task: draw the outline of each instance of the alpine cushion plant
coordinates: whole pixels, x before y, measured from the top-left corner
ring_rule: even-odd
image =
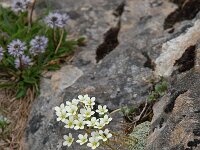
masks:
[[[95,149],[101,145],[106,145],[103,143],[108,142],[105,144],[109,145],[108,141],[112,136],[112,135],[108,129],[105,129],[105,126],[109,124],[112,119],[112,118],[108,116],[108,110],[106,105],[103,106],[99,105],[97,110],[94,109],[95,101],[95,97],[90,98],[88,95],[80,96],[79,94],[78,99],[74,99],[71,101],[66,101],[66,104],[62,103],[60,106],[56,106],[55,108],[57,119],[57,121],[62,122],[63,122],[65,128],[77,130],[82,130],[86,133],[82,134],[79,134],[77,140],[75,140],[75,139],[71,133],[68,134],[63,136],[64,139],[63,146],[71,146],[73,143],[75,141],[81,145],[86,144],[87,142],[87,146],[93,149]],[[94,117],[97,116],[99,117]]]
[[[0,7],[0,49],[0,71],[1,69],[0,78],[0,88],[13,89],[17,89],[16,94],[16,98],[20,98],[26,95],[28,89],[34,89],[35,94],[39,93],[39,84],[41,75],[43,71],[48,70],[55,70],[60,68],[59,59],[65,56],[77,46],[78,40],[66,40],[67,36],[67,32],[64,27],[66,26],[69,18],[67,14],[63,13],[55,12],[54,13],[50,12],[47,16],[40,17],[33,20],[32,16],[36,1],[26,0],[15,0],[10,8],[6,8]]]

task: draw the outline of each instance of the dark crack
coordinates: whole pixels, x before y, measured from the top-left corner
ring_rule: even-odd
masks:
[[[172,2],[178,5],[178,7],[175,11],[168,15],[166,19],[165,18],[164,27],[165,30],[171,28],[178,22],[180,22],[186,20],[190,20],[194,18],[195,18],[195,17],[200,10],[200,1],[198,0],[169,0]]]
[[[193,134],[196,136],[200,136],[200,128],[199,127],[193,130]]]
[[[142,55],[146,58],[146,62],[144,63],[144,67],[151,68],[149,69],[155,70],[155,64],[150,57],[147,52],[142,52]]]
[[[96,59],[97,63],[102,59],[108,54],[112,51],[117,47],[119,43],[118,39],[118,35],[121,27],[121,16],[124,10],[125,2],[123,1],[115,10],[113,14],[117,17],[119,17],[119,18],[118,22],[116,26],[110,28],[104,35],[104,39],[103,43],[102,43],[97,47],[96,54]]]
[[[120,30],[120,20],[116,27],[113,27],[107,31],[104,35],[104,42],[100,45],[98,47],[96,51],[96,59],[97,63],[113,50],[117,47],[119,43],[118,38],[118,34]]]
[[[177,72],[180,73],[185,72],[193,68],[195,64],[196,50],[196,46],[195,45],[188,47],[183,54],[180,59],[176,60],[175,64],[173,65],[178,66],[178,69],[175,71],[179,71]]]
[[[196,147],[200,144],[200,140],[198,139],[194,139],[193,141],[189,141],[187,144],[187,145],[191,150]]]
[[[169,103],[167,104],[164,110],[165,113],[169,113],[172,112],[173,108],[174,108],[175,102],[178,96],[185,93],[186,92],[188,91],[186,90],[179,90],[181,91],[176,91],[171,95]]]
[[[28,129],[33,135],[36,131],[37,132],[41,125],[42,120],[44,116],[40,114],[34,116],[33,117],[29,122],[29,129]]]
[[[116,15],[114,16],[119,17],[123,14],[125,5],[125,1],[123,1],[115,10],[113,13],[113,15]]]

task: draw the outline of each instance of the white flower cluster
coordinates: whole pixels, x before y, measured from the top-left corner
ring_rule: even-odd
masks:
[[[70,128],[76,130],[85,130],[86,132],[84,135],[80,134],[78,135],[78,139],[79,140],[75,141],[81,145],[85,144],[88,141],[87,146],[92,148],[93,149],[97,148],[100,144],[100,142],[104,142],[108,140],[108,139],[112,137],[112,135],[108,129],[104,129],[105,125],[109,124],[112,119],[108,115],[108,110],[106,105],[102,106],[98,104],[98,109],[94,110],[95,101],[95,97],[90,98],[88,95],[80,96],[79,94],[78,99],[74,99],[70,102],[71,101],[66,101],[66,105],[62,103],[59,107],[55,107],[55,109],[57,117],[57,121],[61,121],[65,124],[64,128]],[[63,145],[70,147],[74,140],[71,133],[68,134],[70,135],[64,135],[64,141]],[[98,114],[98,118],[94,116],[95,113]]]

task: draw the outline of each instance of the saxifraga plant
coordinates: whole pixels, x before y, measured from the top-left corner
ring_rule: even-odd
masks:
[[[72,146],[72,144],[76,142],[82,146],[87,146],[89,150],[90,149],[95,149],[101,146],[105,148],[108,148],[112,150],[115,150],[115,147],[118,146],[129,147],[129,143],[137,143],[137,139],[134,137],[129,137],[125,135],[121,134],[123,133],[114,132],[108,129],[108,126],[112,120],[108,111],[108,109],[106,105],[98,105],[98,108],[95,107],[96,103],[96,98],[94,97],[90,97],[86,94],[87,95],[79,95],[78,98],[66,102],[59,105],[61,106],[55,106],[56,119],[57,121],[62,122],[64,127],[69,130],[70,129],[74,134],[78,131],[82,133],[77,136],[77,137],[71,133],[67,133],[69,134],[63,136],[64,139],[63,146],[68,146],[68,147]]]
[[[9,89],[16,89],[16,98],[20,98],[26,96],[27,90],[30,89],[34,89],[34,93],[36,96],[39,92],[39,85],[41,74],[44,70],[56,70],[60,68],[59,63],[56,63],[58,59],[64,56],[69,52],[73,50],[77,44],[79,40],[66,40],[67,36],[67,32],[64,27],[65,27],[69,18],[67,14],[63,13],[55,12],[54,13],[50,12],[47,17],[42,17],[38,18],[33,21],[32,17],[35,6],[36,0],[31,1],[29,0],[15,0],[13,3],[11,8],[4,8],[0,6],[0,70],[0,88]]]

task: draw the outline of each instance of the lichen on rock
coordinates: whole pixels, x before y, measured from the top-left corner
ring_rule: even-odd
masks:
[[[144,150],[146,146],[147,142],[147,138],[149,134],[150,130],[151,123],[149,121],[145,121],[147,122],[144,122],[136,126],[133,130],[129,136],[133,138],[133,139],[136,138],[137,140],[136,144],[135,142],[130,142],[129,150]]]

